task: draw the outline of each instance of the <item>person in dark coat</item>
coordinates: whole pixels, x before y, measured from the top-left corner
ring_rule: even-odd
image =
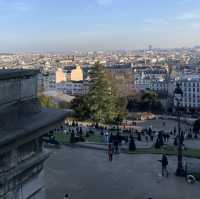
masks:
[[[135,151],[136,149],[136,147],[133,135],[130,135],[129,149],[131,151]]]
[[[108,153],[109,161],[112,161],[113,159],[113,147],[111,143],[108,145]]]
[[[174,127],[174,135],[176,135],[176,127]]]
[[[119,152],[119,142],[117,137],[115,136],[114,135],[114,140],[113,141],[115,154],[118,154]]]
[[[174,139],[174,144],[173,142],[174,146],[176,146],[178,145],[178,138],[177,135]]]
[[[167,178],[168,176],[168,169],[167,171],[168,160],[167,156],[164,154],[163,154],[161,162],[162,166],[162,176],[166,175]]]
[[[64,199],[69,199],[69,195],[67,194],[65,194]]]
[[[113,134],[111,133],[109,137],[109,143],[113,143]]]

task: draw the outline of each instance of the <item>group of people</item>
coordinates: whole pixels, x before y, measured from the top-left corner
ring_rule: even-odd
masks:
[[[69,130],[70,138],[70,142],[73,143],[80,141],[84,141],[83,134],[83,132],[82,127],[77,126],[76,128],[70,129]]]

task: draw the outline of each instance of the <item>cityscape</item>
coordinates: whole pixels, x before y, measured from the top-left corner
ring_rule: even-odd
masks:
[[[149,2],[145,1],[117,0],[77,0],[68,2],[63,0],[58,2],[52,1],[0,0],[0,24],[4,27],[0,35],[0,199],[110,199],[200,199],[200,43],[199,36],[200,2],[193,0],[170,0],[166,2],[159,0]]]

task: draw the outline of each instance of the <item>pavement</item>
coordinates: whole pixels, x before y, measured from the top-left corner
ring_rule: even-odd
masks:
[[[162,130],[169,131],[173,131],[175,126],[178,130],[178,125],[177,121],[173,120],[169,120],[155,119],[157,120],[153,120],[137,121],[136,124],[137,122],[137,126],[139,126],[143,128],[149,128],[151,126],[153,130],[158,131]],[[182,122],[181,125],[181,129],[184,130],[189,130],[190,127],[191,129],[191,126],[186,123]],[[163,125],[163,122],[165,122],[165,125]]]
[[[174,174],[177,165],[177,161],[176,157],[168,157],[169,161],[169,170],[170,174],[168,178],[161,177],[161,166],[158,160],[162,157],[159,155],[134,155],[122,154],[114,156],[113,162],[108,161],[107,153],[103,151],[78,148],[72,148],[64,146],[60,149],[52,149],[50,158],[45,162],[44,176],[46,191],[46,199],[63,199],[66,193],[70,194],[70,199],[148,199],[150,196],[154,199],[200,199],[200,182],[192,185],[187,184],[184,178],[176,177]],[[200,160],[195,159],[192,161],[200,164]],[[185,157],[184,162],[188,160]]]
[[[166,120],[156,119],[158,120],[153,120],[139,121],[137,122],[137,126],[139,126],[143,128],[149,128],[151,126],[153,130],[157,131],[164,130],[167,132],[173,131],[175,126],[178,130],[177,125],[177,121],[170,120]],[[185,139],[184,143],[186,147],[190,148],[199,149],[200,149],[200,139]],[[186,123],[182,122],[184,123],[181,123],[181,129],[186,132],[188,133],[191,126]],[[173,144],[174,140],[174,136],[171,136],[171,138],[169,142],[171,144]],[[165,126],[163,126],[163,122],[165,122]],[[137,144],[136,145],[137,147]],[[140,148],[140,145],[139,146]]]

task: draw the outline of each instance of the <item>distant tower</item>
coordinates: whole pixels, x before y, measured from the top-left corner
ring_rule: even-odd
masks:
[[[152,51],[152,45],[149,45],[148,50],[151,51]]]

